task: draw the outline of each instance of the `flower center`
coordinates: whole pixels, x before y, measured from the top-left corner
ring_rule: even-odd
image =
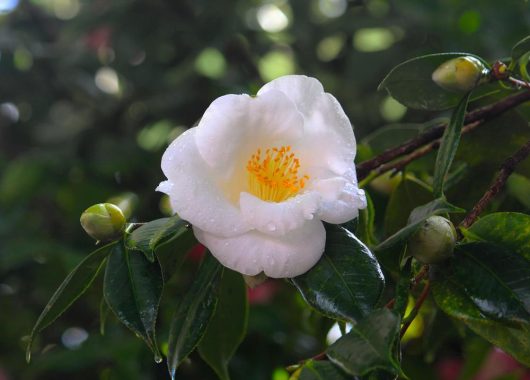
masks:
[[[266,149],[264,159],[260,148],[251,157],[247,164],[248,178],[248,191],[255,196],[266,201],[277,202],[281,202],[297,194],[305,186],[305,182],[310,178],[306,174],[299,178],[298,173],[300,166],[299,160],[291,150],[291,146],[282,146],[279,148],[275,147]]]

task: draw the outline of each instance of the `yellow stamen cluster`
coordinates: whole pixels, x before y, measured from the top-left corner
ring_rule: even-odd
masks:
[[[298,172],[300,165],[299,159],[291,151],[291,146],[282,146],[279,148],[274,147],[266,149],[264,157],[262,160],[262,152],[260,148],[251,157],[247,164],[248,178],[248,191],[263,200],[274,202],[281,202],[295,195],[304,188],[309,177],[306,175],[299,177]]]

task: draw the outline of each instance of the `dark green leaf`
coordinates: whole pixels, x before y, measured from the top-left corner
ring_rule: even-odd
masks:
[[[245,282],[241,274],[225,268],[220,285],[219,295],[219,299],[215,313],[198,347],[199,352],[201,356],[210,366],[216,373],[221,380],[229,380],[228,367],[228,363],[243,339],[246,331],[248,315],[248,305]]]
[[[334,225],[326,225],[326,242],[325,251],[319,262],[307,273],[292,279],[292,281],[307,302],[315,308],[329,317],[355,321],[361,319],[370,313],[378,301],[384,288],[384,277],[377,261],[368,248],[350,232],[342,227]]]
[[[465,293],[483,313],[493,319],[519,323],[530,322],[530,262],[524,258],[499,246],[483,242],[477,242],[460,245],[455,250],[455,256],[451,263],[451,272],[447,277],[463,289]]]
[[[414,58],[399,65],[392,69],[379,86],[379,89],[386,89],[390,95],[401,103],[410,108],[428,110],[441,110],[454,107],[460,100],[461,94],[447,91],[438,86],[431,78],[433,72],[438,66],[447,61],[462,56],[472,56],[482,61],[485,66],[489,66],[481,58],[467,53],[443,53],[441,54],[433,54]]]
[[[28,343],[26,353],[26,360],[29,362],[31,358],[31,346],[35,335],[53,322],[79,298],[90,286],[96,277],[103,265],[105,259],[111,251],[112,247],[116,245],[116,241],[94,251],[83,259],[68,275],[53,295],[39,317],[32,330]]]
[[[209,252],[205,257],[198,274],[191,288],[179,302],[174,316],[172,320],[169,338],[167,359],[169,372],[172,379],[175,379],[175,373],[177,368],[180,364],[195,348],[199,343],[204,334],[213,315],[218,299],[219,283],[222,273],[222,267],[219,263]]]
[[[394,234],[406,225],[410,214],[416,207],[423,205],[432,200],[432,194],[431,190],[426,184],[415,178],[407,176],[401,180],[392,193],[385,211],[384,228],[387,235]]]
[[[447,273],[443,271],[436,274],[434,281],[432,281],[432,291],[436,302],[444,312],[453,317],[463,321],[470,329],[490,342],[504,350],[526,366],[530,366],[530,324],[527,323],[514,325],[502,323],[491,319],[484,315],[466,294],[463,289],[453,282],[447,277]]]
[[[127,236],[126,243],[127,248],[129,249],[142,251],[151,262],[153,262],[155,250],[159,244],[170,239],[174,236],[182,234],[189,230],[188,223],[177,216],[172,216],[174,217],[158,219],[147,223],[134,230],[132,233]]]
[[[528,36],[516,43],[512,49],[512,61],[516,61],[520,58],[525,54],[530,51],[530,36]]]
[[[375,248],[377,250],[382,250],[390,248],[390,247],[407,239],[410,235],[416,231],[425,220],[431,216],[449,213],[457,213],[465,211],[449,203],[442,197],[414,209],[410,214],[407,226],[406,226],[388,238]]]
[[[163,287],[163,280],[160,266],[158,262],[151,263],[138,251],[126,250],[121,242],[115,246],[109,258],[105,274],[103,291],[107,304],[121,322],[138,336],[143,339],[155,355],[155,361],[161,360],[156,341],[155,327],[159,304]]]
[[[353,378],[347,374],[331,362],[325,361],[321,361],[309,360],[304,364],[298,377],[298,380],[350,380]]]
[[[468,241],[476,241],[478,240],[491,242],[506,248],[516,253],[530,261],[530,216],[522,213],[506,212],[501,213],[496,213],[488,215],[480,219],[476,222],[464,233]]]
[[[393,346],[395,341],[398,336],[400,327],[400,318],[390,310],[384,308],[375,311],[370,315],[356,324],[349,333],[343,336],[328,348],[326,352],[330,360],[347,372],[353,375],[364,375],[376,369],[380,369],[397,374],[402,374],[398,361],[393,357],[392,352]]]
[[[460,140],[461,132],[464,121],[465,114],[470,95],[468,92],[461,100],[453,111],[450,121],[444,132],[440,145],[436,159],[433,182],[433,192],[435,197],[441,197],[443,194],[443,187],[445,178],[449,170],[457,151]]]

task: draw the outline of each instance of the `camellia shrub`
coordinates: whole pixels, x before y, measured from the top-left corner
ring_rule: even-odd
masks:
[[[509,197],[528,208],[530,202],[528,113],[517,113],[518,107],[530,100],[530,77],[526,69],[530,55],[530,36],[514,45],[510,58],[492,62],[468,53],[445,53],[417,57],[397,65],[379,85],[405,107],[432,112],[449,110],[449,117],[420,125],[405,140],[395,129],[382,129],[362,141],[356,141],[351,123],[334,95],[327,93],[318,79],[294,74],[266,83],[256,94],[226,95],[212,101],[197,125],[178,136],[164,153],[160,169],[166,178],[155,190],[167,194],[174,216],[139,223],[130,221],[133,201],[128,198],[89,207],[81,217],[81,225],[101,245],[78,264],[55,292],[35,324],[26,350],[29,362],[33,340],[91,286],[98,274],[104,271],[102,321],[109,310],[152,350],[156,362],[166,361],[170,377],[177,378],[177,369],[195,349],[221,380],[230,379],[228,363],[245,337],[248,314],[247,286],[258,286],[269,278],[290,283],[313,310],[339,325],[341,336],[313,357],[284,365],[290,379],[369,379],[412,378],[401,365],[402,347],[409,328],[421,314],[426,321],[442,313],[515,358],[522,366],[530,366],[530,215],[518,212],[496,212],[501,197]],[[157,316],[165,284],[181,274],[181,264],[200,242],[207,250],[188,290],[174,305],[167,346],[162,351],[157,340]],[[470,174],[475,169],[469,151],[475,156],[505,154],[499,170],[485,174],[490,185],[477,196]],[[512,136],[512,152],[482,151],[480,130],[493,127]],[[375,208],[373,198],[392,192],[385,209]],[[435,161],[425,158],[436,150]]]

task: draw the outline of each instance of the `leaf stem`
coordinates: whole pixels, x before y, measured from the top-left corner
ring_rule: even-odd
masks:
[[[498,174],[490,186],[479,201],[477,202],[473,208],[460,224],[459,227],[467,228],[473,224],[479,216],[491,202],[494,198],[504,187],[508,178],[514,171],[518,164],[530,155],[530,139],[520,149],[502,163]]]
[[[398,146],[386,150],[380,154],[370,159],[360,163],[356,167],[359,181],[367,177],[371,171],[404,155],[411,153],[427,144],[432,142],[442,136],[447,124],[445,123],[433,127],[416,137]],[[464,120],[466,126],[475,122],[484,122],[493,118],[529,100],[530,100],[530,91],[523,91],[510,96],[496,102],[467,113]]]

